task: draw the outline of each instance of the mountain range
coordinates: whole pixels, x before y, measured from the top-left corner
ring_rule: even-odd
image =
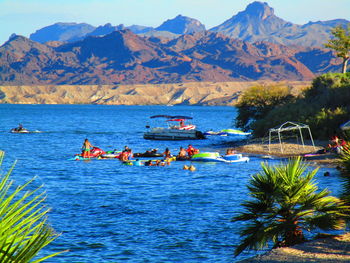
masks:
[[[265,2],[260,2],[256,1],[248,5],[245,10],[236,14],[221,24],[210,29],[208,31],[221,33],[227,36],[250,42],[265,41],[273,43],[286,45],[315,46],[322,46],[331,36],[331,29],[338,25],[346,26],[350,21],[343,19],[337,19],[326,21],[309,22],[303,25],[299,25],[288,22],[276,16],[273,9]],[[184,16],[179,15],[174,18],[166,21],[156,28],[138,25],[134,25],[126,27],[122,24],[115,26],[108,24],[97,27],[84,23],[57,23],[43,28],[30,35],[30,39],[42,43],[50,41],[54,41],[73,42],[84,38],[91,35],[98,36],[102,36],[121,29],[128,29],[137,34],[145,36],[153,36],[161,38],[172,39],[179,37],[180,35],[201,32],[206,30],[205,26],[198,20]]]
[[[198,20],[181,16],[166,21],[156,29],[136,25],[126,28],[122,25],[114,26],[108,24],[96,28],[86,24],[75,24],[59,23],[42,29],[31,35],[30,39],[22,36],[14,35],[0,47],[0,85],[38,84],[106,84],[169,83],[203,81],[297,80],[310,80],[316,75],[331,71],[339,71],[341,62],[330,50],[314,45],[297,45],[297,40],[291,46],[279,43],[283,32],[291,32],[290,27],[298,31],[300,27],[287,22],[275,16],[273,10],[266,3],[254,2],[244,10],[222,24],[208,31]],[[297,39],[306,39],[307,32]],[[276,41],[267,41],[269,35]],[[329,26],[330,21],[320,23]],[[239,33],[241,38],[234,36]]]

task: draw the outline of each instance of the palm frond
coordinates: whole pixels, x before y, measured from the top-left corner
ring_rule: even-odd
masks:
[[[49,209],[45,207],[44,203],[46,196],[45,192],[40,192],[42,188],[41,186],[31,191],[27,191],[27,186],[33,182],[33,179],[21,186],[19,186],[11,193],[13,182],[9,178],[14,166],[14,164],[7,173],[1,176],[0,187],[0,262],[4,263],[23,262],[28,262],[36,257],[39,251],[49,244],[59,236],[47,223],[47,216]],[[63,252],[63,251],[36,259],[34,262],[40,262],[46,259],[57,255]],[[5,154],[0,151],[0,167]]]

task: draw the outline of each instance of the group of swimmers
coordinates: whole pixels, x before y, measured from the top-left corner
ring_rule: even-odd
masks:
[[[182,147],[180,147],[180,150],[177,156],[178,159],[190,159],[194,154],[198,154],[199,152],[199,150],[195,148],[190,144],[189,144],[187,149],[186,149]]]
[[[149,160],[142,162],[136,158],[135,165],[140,166],[142,165],[147,166],[163,166],[170,165],[173,156],[167,147],[163,153],[164,159],[160,160]],[[180,151],[176,157],[178,159],[190,159],[194,154],[199,153],[199,150],[195,148],[190,144],[189,144],[187,149],[180,147]],[[124,149],[116,158],[125,163],[131,163],[130,159],[134,157],[131,149],[127,146],[125,146]],[[82,158],[89,158],[91,155],[91,151],[94,147],[89,141],[88,139],[85,139],[82,148]],[[192,165],[188,166],[184,165],[183,169],[186,170],[194,171],[195,167]]]

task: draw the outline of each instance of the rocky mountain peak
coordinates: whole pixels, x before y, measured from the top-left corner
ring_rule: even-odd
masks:
[[[269,6],[266,2],[262,2],[256,1],[247,6],[244,12],[245,13],[251,16],[259,18],[263,20],[270,16],[273,16],[274,14],[274,9]]]
[[[179,15],[174,18],[166,21],[156,28],[156,30],[163,31],[168,31],[175,34],[187,34],[204,31],[205,30],[205,26],[199,21],[195,19],[181,15]]]

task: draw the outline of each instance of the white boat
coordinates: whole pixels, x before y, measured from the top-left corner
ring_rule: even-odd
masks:
[[[151,130],[144,132],[144,139],[155,140],[185,140],[206,139],[202,132],[197,130],[195,125],[186,125],[184,120],[192,119],[192,117],[182,116],[157,115],[151,117],[152,119],[157,118],[165,118],[168,125],[167,127],[156,127],[152,128],[148,126],[145,126]],[[178,122],[175,124],[174,126],[174,122]]]

